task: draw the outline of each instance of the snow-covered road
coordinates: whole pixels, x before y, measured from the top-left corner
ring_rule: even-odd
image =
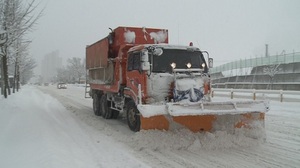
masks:
[[[53,86],[44,87],[24,86],[20,92],[12,95],[8,99],[0,98],[0,167],[54,167],[70,167],[74,168],[81,167],[165,167],[274,167],[299,167],[300,163],[300,103],[287,103],[271,102],[271,109],[266,116],[266,141],[246,137],[242,134],[230,135],[225,132],[207,133],[192,133],[186,130],[179,130],[175,132],[149,131],[143,131],[136,133],[130,131],[124,119],[120,118],[116,120],[106,120],[93,114],[92,107],[92,100],[84,98],[84,87],[70,86],[66,89],[60,90]]]

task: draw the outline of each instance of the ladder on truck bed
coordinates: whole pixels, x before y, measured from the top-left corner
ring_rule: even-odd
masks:
[[[87,83],[86,82],[85,89],[85,98],[91,98],[90,94],[89,93],[90,89],[90,85]]]
[[[89,95],[90,90],[90,86],[88,80],[89,82],[88,77],[87,73],[88,75],[88,70],[86,70],[86,75],[85,88],[85,98],[91,98],[90,93]]]

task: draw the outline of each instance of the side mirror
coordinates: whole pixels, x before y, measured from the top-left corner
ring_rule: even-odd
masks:
[[[143,71],[147,71],[150,70],[150,66],[149,59],[148,51],[146,50],[142,52],[141,55],[141,68]]]
[[[143,51],[141,54],[141,62],[148,62],[149,60],[148,51]]]
[[[208,60],[208,64],[209,68],[213,68],[213,58],[209,58]]]
[[[209,53],[206,51],[202,51],[202,55],[204,52],[207,56],[208,60],[207,59],[208,63],[207,61],[208,67],[209,68],[213,68],[213,58],[211,58],[209,57]]]
[[[150,70],[150,63],[148,62],[141,62],[141,68],[143,71],[147,71]]]

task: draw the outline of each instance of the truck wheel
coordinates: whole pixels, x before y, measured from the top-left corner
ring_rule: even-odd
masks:
[[[140,117],[139,112],[136,106],[134,100],[133,102],[132,100],[127,103],[127,109],[126,113],[127,117],[127,122],[130,129],[131,130],[135,132],[136,132],[140,130]]]
[[[107,101],[107,97],[106,94],[103,94],[100,101],[102,113],[102,117],[106,119],[111,119],[112,117],[112,109],[110,108],[109,107],[110,104],[109,103],[111,102]]]
[[[94,94],[93,97],[93,109],[94,113],[96,116],[100,116],[101,115],[100,102],[99,98],[99,94]]]

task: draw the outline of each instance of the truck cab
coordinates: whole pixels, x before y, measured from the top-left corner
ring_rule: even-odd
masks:
[[[128,89],[129,90],[128,94],[135,98],[136,103],[138,103],[137,97],[138,93],[138,84],[141,84],[142,97],[141,102],[146,104],[157,103],[162,103],[166,101],[178,101],[179,92],[174,92],[174,88],[180,89],[187,94],[191,88],[196,87],[197,92],[196,94],[198,102],[203,96],[208,94],[210,90],[210,82],[208,72],[208,67],[203,55],[199,48],[191,46],[180,46],[164,44],[157,44],[153,45],[149,44],[150,45],[140,45],[133,47],[128,51],[127,76],[126,80]],[[182,82],[184,78],[185,84]],[[184,93],[180,93],[181,97]],[[186,95],[183,97],[187,98]]]

